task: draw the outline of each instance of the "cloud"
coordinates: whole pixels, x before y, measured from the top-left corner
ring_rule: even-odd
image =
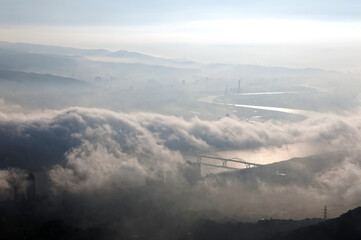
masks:
[[[22,107],[20,105],[14,104],[10,104],[5,102],[4,99],[0,99],[0,112],[4,114],[5,113],[9,113],[18,112],[22,110]]]
[[[350,205],[357,203],[359,204],[361,200],[361,161],[359,155],[361,152],[359,148],[358,151],[353,151],[352,155],[348,156],[340,165],[334,166],[328,171],[316,177],[316,181],[318,184],[318,188],[322,189],[324,193],[330,196],[328,201],[332,204],[346,203]]]
[[[260,122],[249,122],[231,118],[225,118],[214,121],[207,121],[196,118],[185,120],[178,117],[149,113],[122,113],[101,109],[76,107],[60,110],[50,110],[25,113],[12,111],[0,114],[0,141],[3,168],[14,167],[31,170],[38,169],[46,169],[51,180],[52,188],[56,194],[64,192],[79,193],[94,193],[100,191],[113,192],[125,187],[143,185],[149,179],[156,179],[169,172],[178,175],[178,164],[183,163],[188,155],[193,155],[227,150],[250,149],[303,142],[309,143],[326,151],[347,149],[349,153],[341,156],[340,160],[344,159],[341,165],[333,161],[326,162],[322,168],[316,160],[311,166],[315,168],[314,172],[301,164],[294,164],[293,170],[298,169],[293,178],[307,179],[307,181],[290,182],[286,184],[275,184],[259,177],[251,186],[240,180],[232,180],[225,185],[211,184],[207,181],[199,183],[195,188],[189,188],[192,207],[213,208],[229,215],[263,211],[272,216],[310,216],[319,210],[320,206],[328,202],[333,205],[349,203],[357,200],[361,191],[356,185],[361,168],[357,156],[361,133],[361,115],[358,111],[342,116],[331,114],[320,114],[300,122],[285,123],[272,121]],[[0,185],[4,195],[9,186],[9,171],[3,169],[0,173]],[[180,179],[172,184],[183,184]]]
[[[329,114],[321,115],[310,118],[302,122],[292,123],[283,123],[270,121],[264,122],[248,122],[230,118],[225,118],[215,121],[207,121],[194,118],[188,121],[181,118],[150,113],[119,113],[101,109],[79,108],[71,108],[62,110],[50,110],[39,112],[25,113],[0,113],[0,145],[4,149],[2,167],[42,168],[65,163],[67,153],[80,146],[86,141],[92,144],[100,144],[114,155],[116,147],[120,152],[136,158],[143,164],[147,163],[147,158],[152,158],[157,153],[166,154],[160,157],[162,162],[170,162],[173,157],[180,158],[180,154],[191,154],[206,153],[225,150],[252,149],[302,142],[309,142],[321,147],[341,149],[360,141],[361,118],[357,112],[343,117]]]
[[[9,189],[9,183],[8,181],[9,171],[5,170],[0,170],[0,188],[2,191],[5,190]]]
[[[66,155],[67,161],[64,167],[57,165],[49,173],[55,188],[58,190],[60,189],[72,192],[87,191],[92,191],[96,189],[101,189],[105,191],[115,187],[124,187],[129,186],[144,185],[146,176],[150,174],[139,162],[137,158],[132,157],[117,150],[113,152],[108,150],[102,145],[97,144],[95,145],[88,142],[83,144],[78,148],[73,150]]]
[[[0,200],[6,200],[14,196],[14,188],[16,188],[19,193],[25,193],[26,185],[27,184],[26,179],[26,175],[24,171],[20,169],[12,168],[11,168],[4,170],[0,170]]]

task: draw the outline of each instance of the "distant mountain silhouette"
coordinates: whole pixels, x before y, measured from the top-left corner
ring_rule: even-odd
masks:
[[[45,85],[49,85],[54,84],[62,86],[71,85],[76,85],[84,87],[87,86],[91,85],[90,83],[72,78],[63,77],[50,74],[41,74],[25,72],[18,71],[0,70],[0,80],[1,82],[8,81],[14,83],[35,85],[40,84],[44,86],[45,83]]]

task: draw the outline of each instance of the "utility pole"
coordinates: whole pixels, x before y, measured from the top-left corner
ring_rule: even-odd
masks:
[[[326,220],[327,218],[327,207],[325,204],[324,210],[323,219]]]

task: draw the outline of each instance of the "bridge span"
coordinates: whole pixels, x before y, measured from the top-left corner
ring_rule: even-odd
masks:
[[[261,164],[260,164],[249,162],[239,158],[224,158],[213,156],[202,155],[198,155],[197,158],[197,162],[201,165],[209,166],[214,167],[229,169],[243,169],[241,168],[234,167],[232,166],[228,166],[227,163],[230,162],[243,164],[248,168],[262,166]],[[202,162],[202,159],[208,159],[217,160],[222,162],[222,165],[219,165],[210,163]]]

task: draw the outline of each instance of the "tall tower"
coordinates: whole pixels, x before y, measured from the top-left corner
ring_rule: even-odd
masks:
[[[35,176],[31,173],[29,173],[26,179],[26,193],[27,199],[34,199],[36,195],[36,191]]]
[[[238,80],[238,88],[237,93],[240,94],[240,80]]]
[[[327,219],[327,207],[325,204],[323,218],[324,220]]]

